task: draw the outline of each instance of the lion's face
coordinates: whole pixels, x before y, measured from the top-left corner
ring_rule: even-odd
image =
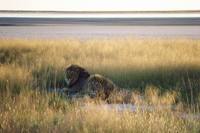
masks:
[[[80,72],[78,68],[74,66],[71,66],[67,68],[65,72],[65,80],[68,86],[69,87],[70,87],[78,80]]]
[[[69,88],[70,87],[71,87],[76,84],[79,84],[82,80],[87,79],[90,75],[88,71],[81,67],[77,65],[70,65],[66,68],[65,73],[65,80]],[[80,78],[80,82],[79,80]]]

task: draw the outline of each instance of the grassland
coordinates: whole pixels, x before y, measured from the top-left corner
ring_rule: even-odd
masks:
[[[192,112],[199,113],[200,93],[200,40],[180,39],[156,39],[118,38],[82,39],[69,38],[64,40],[39,40],[1,39],[0,44],[0,132],[81,132],[200,132],[200,124],[199,120],[191,119],[182,119],[175,114],[182,112]],[[111,79],[121,88],[128,89],[145,96],[142,102],[135,99],[137,105],[145,104],[156,105],[160,104],[165,105],[177,105],[176,111],[168,110],[156,110],[152,112],[138,110],[135,113],[127,111],[122,112],[106,110],[84,110],[80,108],[80,104],[84,101],[92,101],[87,99],[84,99],[71,102],[55,94],[45,92],[49,88],[61,88],[65,86],[63,71],[68,64],[78,64],[86,68],[92,73],[99,73]]]

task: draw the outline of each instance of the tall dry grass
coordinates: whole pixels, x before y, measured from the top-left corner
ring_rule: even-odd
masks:
[[[75,101],[73,104],[55,94],[50,94],[38,91],[28,90],[23,90],[20,94],[14,97],[8,96],[3,98],[0,102],[0,131],[3,132],[86,132],[142,132],[156,133],[163,132],[179,132],[183,133],[196,132],[196,133],[200,131],[200,123],[198,119],[188,118],[182,118],[181,113],[177,111],[173,111],[170,109],[156,109],[152,111],[143,111],[139,109],[134,112],[129,110],[125,110],[122,112],[114,108],[110,109],[105,107],[103,108],[95,108],[99,106],[97,106],[93,103],[85,101],[85,107],[82,102]],[[148,100],[141,103],[138,100],[138,107],[148,101],[149,105],[157,105],[158,101],[163,103],[168,102],[165,104],[173,104],[173,100],[174,96],[170,94],[158,95],[157,90],[148,87],[148,90],[145,94]]]
[[[0,94],[1,98],[0,105],[0,131],[5,132],[105,132],[199,132],[200,125],[198,120],[192,119],[182,119],[176,115],[177,111],[167,110],[160,110],[151,112],[147,112],[139,110],[134,113],[127,111],[123,112],[119,112],[115,110],[84,110],[80,108],[80,104],[85,100],[82,99],[71,102],[62,97],[55,94],[49,94],[45,91],[49,88],[61,88],[65,86],[63,71],[68,64],[78,64],[86,68],[92,73],[99,73],[111,79],[120,87],[124,89],[134,90],[134,93],[138,93],[144,95],[144,99],[139,98],[133,94],[128,100],[136,104],[155,105],[181,105],[180,103],[189,105],[196,110],[194,111],[199,113],[200,91],[199,93],[200,81],[200,40],[178,39],[152,39],[122,38],[80,39],[71,38],[63,40],[22,40],[18,39],[12,40],[0,39]],[[183,105],[179,110],[181,112],[186,110]],[[120,94],[117,100],[125,100]]]

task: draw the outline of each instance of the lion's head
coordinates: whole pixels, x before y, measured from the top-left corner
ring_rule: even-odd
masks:
[[[79,78],[88,78],[90,75],[88,71],[81,67],[77,65],[72,65],[74,64],[70,65],[66,68],[65,73],[65,80],[68,86],[69,87],[73,86],[77,82]]]

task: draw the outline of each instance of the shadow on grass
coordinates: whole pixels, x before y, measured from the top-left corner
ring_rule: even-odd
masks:
[[[198,98],[200,94],[200,68],[198,67],[193,67],[185,66],[183,67],[179,66],[177,67],[160,67],[152,69],[138,70],[133,69],[119,70],[107,69],[106,71],[98,70],[96,71],[99,73],[103,75],[108,77],[121,88],[125,88],[133,90],[133,89],[139,91],[143,93],[148,85],[153,85],[157,87],[163,92],[170,90],[174,90],[180,92],[182,96],[183,99],[189,103],[194,103]]]
[[[139,91],[142,93],[144,92],[147,86],[151,85],[155,86],[160,89],[161,93],[170,90],[174,90],[180,93],[184,101],[188,103],[193,103],[197,102],[200,92],[199,87],[200,89],[200,68],[196,67],[186,66],[182,67],[180,66],[178,67],[159,67],[152,69],[143,69],[145,70],[139,69],[130,68],[128,69],[119,69],[99,68],[101,69],[96,68],[91,72],[93,73],[98,73],[111,79],[115,84],[121,88],[122,88]],[[60,68],[56,68],[52,66],[46,66],[42,67],[39,69],[34,69],[32,72],[33,79],[32,88],[48,89],[51,88],[62,88],[66,87],[66,84],[64,80],[64,69]],[[88,69],[91,73],[90,69]]]

